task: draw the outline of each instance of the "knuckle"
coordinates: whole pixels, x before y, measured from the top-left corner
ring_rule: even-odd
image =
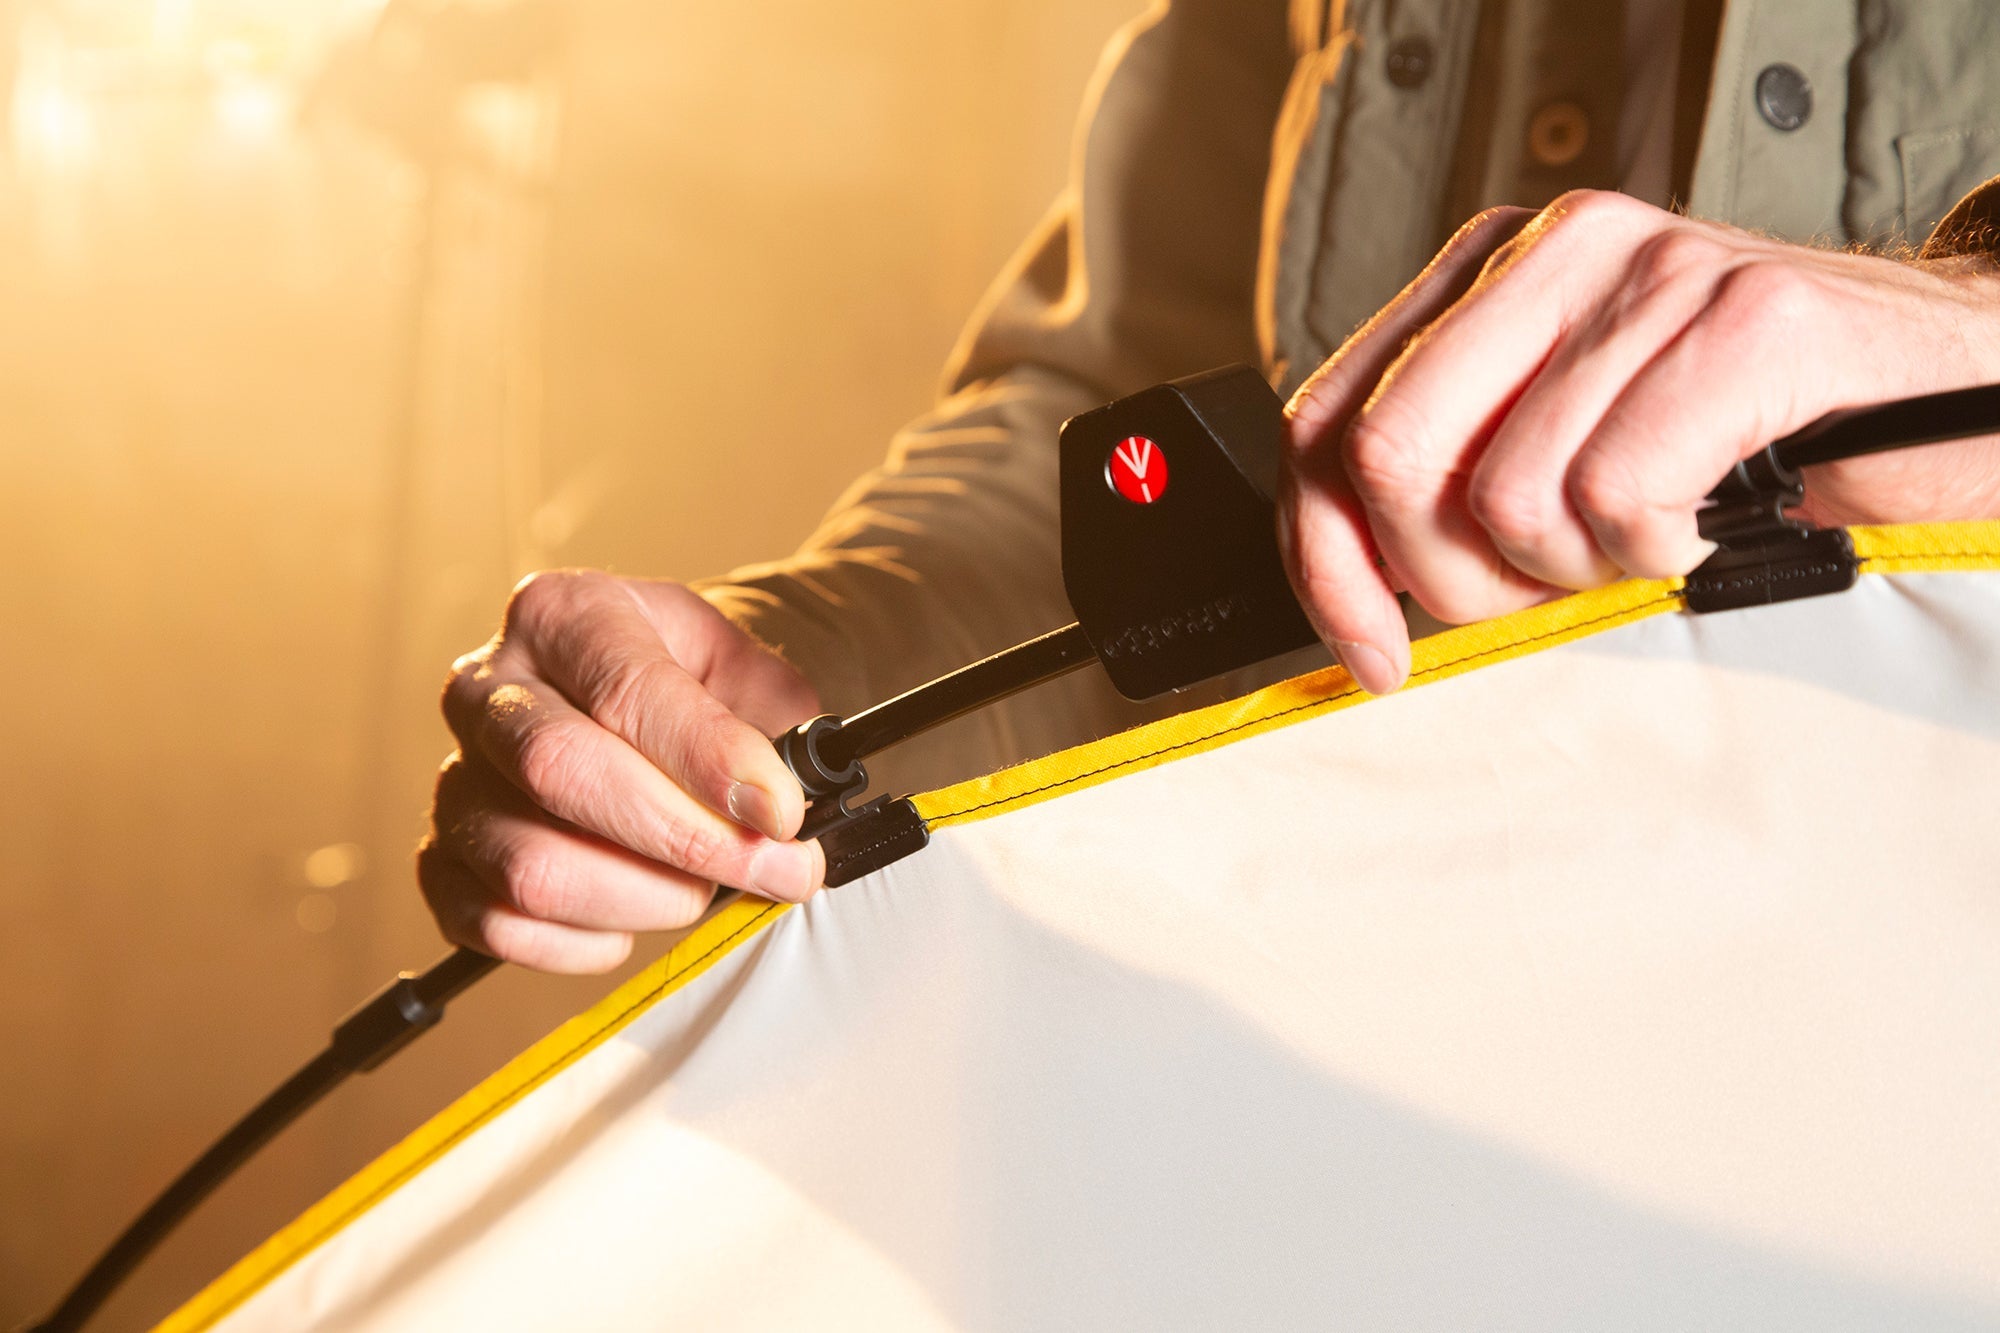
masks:
[[[663,601],[675,607],[699,614],[713,609],[705,599],[681,582],[667,579],[645,580],[644,586]]]
[[[1721,253],[1720,244],[1701,228],[1680,224],[1655,233],[1639,243],[1632,252],[1631,275],[1633,283],[1643,291],[1670,286],[1714,268]]]
[[[685,891],[671,895],[670,904],[663,914],[663,929],[678,930],[695,924],[707,910],[717,891],[713,884],[691,886]]]
[[[416,857],[416,873],[421,893],[434,914],[442,918],[441,908],[446,899],[453,896],[449,891],[455,879],[447,873],[446,862],[447,856],[433,835],[426,838],[419,846]]]
[[[578,969],[587,973],[596,974],[607,972],[624,962],[631,954],[635,946],[635,938],[630,932],[599,932],[593,937],[596,951],[575,963]]]
[[[1570,227],[1596,227],[1633,216],[1636,201],[1616,191],[1579,188],[1566,191],[1550,203],[1544,211],[1544,216]]]
[[[501,857],[501,877],[506,901],[524,915],[538,920],[563,922],[575,917],[579,899],[578,881],[565,857],[559,851],[534,840],[518,840],[504,850]]]
[[[1299,601],[1311,609],[1322,609],[1339,605],[1349,593],[1349,586],[1340,569],[1327,560],[1316,548],[1305,548],[1285,563],[1291,585]]]
[[[505,613],[505,623],[510,627],[532,618],[545,607],[555,595],[554,583],[562,577],[558,572],[545,570],[532,572],[521,579],[510,593]]]
[[[1488,286],[1495,282],[1507,271],[1523,259],[1534,245],[1550,232],[1548,218],[1533,219],[1503,243],[1495,247],[1480,268],[1479,286]]]
[[[1327,578],[1326,559],[1320,538],[1320,523],[1312,505],[1301,507],[1297,515],[1278,527],[1278,555],[1295,591],[1302,597]]]
[[[1588,453],[1578,458],[1569,477],[1568,493],[1579,512],[1595,524],[1617,532],[1629,530],[1646,511],[1646,502],[1629,468],[1610,456],[1602,453]]]
[[[556,722],[542,721],[528,726],[517,739],[515,766],[524,787],[537,802],[547,807],[560,802],[562,797],[588,781],[589,762],[578,726]]]
[[[1534,210],[1516,205],[1493,205],[1482,210],[1474,216],[1462,231],[1484,230],[1496,226],[1511,225],[1532,216]]]
[[[1444,623],[1455,625],[1471,624],[1514,609],[1481,588],[1455,582],[1440,583],[1412,589],[1412,594],[1427,611]]]
[[[530,626],[545,626],[568,609],[594,576],[587,571],[557,569],[532,572],[517,584],[510,595],[505,618],[506,627],[509,631]]]
[[[1807,315],[1810,302],[1810,282],[1800,269],[1782,261],[1756,260],[1739,265],[1726,274],[1718,284],[1716,302],[1719,314],[1731,325],[1740,328],[1783,328],[1795,325]]]
[[[727,849],[724,838],[715,829],[693,821],[675,820],[666,827],[662,836],[665,863],[677,869],[700,875],[716,863]]]
[[[1579,189],[1566,192],[1547,205],[1510,245],[1516,248],[1553,241],[1564,253],[1601,244],[1604,238],[1629,231],[1644,205],[1614,191]]]
[[[547,924],[493,911],[483,916],[473,929],[474,947],[503,961],[540,972],[577,975],[598,974],[610,971],[630,956],[635,940],[628,932],[594,931],[585,933],[555,932]]]
[[[453,750],[439,765],[433,789],[433,823],[440,828],[449,822],[449,810],[459,804],[468,777],[466,760],[463,751]]]
[[[416,868],[419,890],[440,934],[452,943],[484,948],[477,928],[479,920],[490,912],[475,879],[432,839],[427,839],[417,852]]]
[[[1553,525],[1555,507],[1543,489],[1509,479],[1494,480],[1476,479],[1468,493],[1467,501],[1475,521],[1502,545],[1519,548],[1531,546],[1545,536]]]
[[[671,684],[669,662],[653,657],[628,656],[608,666],[591,689],[591,715],[606,728],[628,739],[635,740],[643,734],[653,705],[665,695]]]
[[[1496,230],[1517,229],[1532,215],[1532,210],[1512,205],[1496,205],[1484,209],[1462,224],[1447,243],[1445,250],[1453,252],[1467,248],[1478,248],[1483,239]]]
[[[504,962],[522,966],[536,966],[543,961],[545,953],[538,945],[535,923],[498,911],[484,910],[474,917],[467,931],[472,947]]]
[[[731,769],[743,770],[747,756],[738,756],[734,766],[729,761],[739,750],[746,726],[718,703],[689,709],[686,715],[675,718],[675,730],[671,740],[678,771],[704,790],[695,793],[706,800],[727,789],[729,779],[724,774]],[[759,740],[759,747],[768,746],[768,742]]]
[[[1372,507],[1390,507],[1420,488],[1427,472],[1425,463],[1427,435],[1420,416],[1394,396],[1383,397],[1363,408],[1352,421],[1343,439],[1343,452],[1349,478],[1364,502]]]
[[[455,660],[446,676],[440,695],[440,708],[448,724],[455,732],[479,714],[489,692],[488,677],[493,645],[490,644]]]
[[[437,772],[437,784],[441,789],[448,783],[456,783],[463,780],[468,763],[465,753],[462,749],[454,749],[440,762]]]
[[[1638,215],[1646,206],[1614,191],[1572,190],[1558,197],[1519,228],[1513,237],[1495,249],[1482,271],[1482,282],[1490,282],[1533,252],[1569,254],[1601,244],[1603,238],[1630,231]]]

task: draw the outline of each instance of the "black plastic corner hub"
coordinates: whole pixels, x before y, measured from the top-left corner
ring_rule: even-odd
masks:
[[[843,722],[836,715],[822,714],[780,735],[773,741],[781,757],[809,800],[855,793],[865,788],[867,778],[858,756],[851,754],[830,755],[843,731]]]
[[[908,798],[885,797],[854,807],[868,785],[861,759],[899,741],[1100,658],[1116,686],[1131,698],[1148,697],[1309,644],[1315,638],[1290,593],[1273,539],[1272,501],[1283,428],[1282,405],[1255,371],[1237,367],[1160,386],[1071,420],[1061,434],[1064,578],[1080,621],[1006,650],[843,720],[820,716],[777,739],[779,751],[812,800],[801,836],[822,838],[831,886],[857,879],[926,846],[929,830]],[[1856,562],[1845,532],[1816,530],[1788,512],[1804,497],[1797,469],[1874,452],[2000,432],[2000,385],[1971,388],[1833,413],[1742,464],[1714,492],[1700,525],[1721,549],[1687,580],[1687,604],[1695,611],[1763,604],[1852,586]],[[373,1069],[439,1021],[445,1005],[497,965],[489,957],[461,948],[420,975],[403,974],[339,1024],[328,1047],[255,1107],[166,1188],[92,1265],[34,1333],[75,1333],[184,1216],[266,1142],[353,1073]]]
[[[1160,385],[1073,418],[1063,426],[1060,439],[1062,568],[1069,601],[1114,686],[1129,699],[1149,698],[1317,642],[1285,576],[1275,540],[1273,495],[1284,428],[1283,403],[1256,370],[1234,367]]]
[[[819,838],[826,858],[825,885],[830,888],[850,883],[923,849],[929,842],[929,829],[909,799],[884,796],[870,802],[829,827]]]
[[[1697,514],[1701,536],[1717,543],[1717,550],[1685,579],[1684,599],[1689,611],[1704,613],[1769,604],[1843,591],[1856,583],[1860,566],[1849,535],[1842,529],[1820,529],[1790,513],[1803,500],[1805,490],[1802,475],[1781,461],[1774,445],[1739,463],[1710,494],[1710,505]]]
[[[1709,497],[1711,504],[1699,516],[1700,532],[1720,548],[1685,581],[1688,609],[1703,612],[1766,604],[1844,590],[1855,583],[1860,565],[1845,531],[1817,529],[1791,512],[1805,497],[1802,469],[1884,452],[2000,434],[2000,385],[1980,385],[1830,412],[1737,465]]]

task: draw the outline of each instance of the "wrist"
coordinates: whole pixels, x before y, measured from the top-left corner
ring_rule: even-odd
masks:
[[[2000,382],[2000,255],[1982,252],[1908,261],[1908,267],[1930,279],[1930,288],[1909,326],[1914,365],[1921,368],[1906,392],[1912,394]]]
[[[1849,365],[1854,398],[1880,401],[2000,382],[2000,259],[1983,253],[1914,259],[1903,265],[1914,279],[1914,300],[1903,317],[1875,324],[1871,332],[1858,334],[1856,349],[1863,359]],[[1805,516],[1824,525],[1951,521],[2000,518],[2000,437],[1984,437],[1858,458],[1808,469]]]

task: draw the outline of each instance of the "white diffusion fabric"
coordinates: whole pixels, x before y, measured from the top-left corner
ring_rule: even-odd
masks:
[[[926,853],[786,914],[283,1272],[221,1323],[228,1330],[369,1329],[2000,1329],[2000,574],[1869,577],[1843,596],[1701,619],[1673,613],[940,833]]]

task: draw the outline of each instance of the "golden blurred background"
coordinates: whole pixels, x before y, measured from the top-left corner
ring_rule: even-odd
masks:
[[[692,578],[789,551],[839,491],[931,397],[942,360],[977,295],[1062,184],[1075,110],[1103,40],[1140,0],[484,0],[0,0],[0,760],[0,1327],[42,1311],[158,1186],[321,1043],[336,1018],[392,973],[441,954],[407,864],[446,738],[434,699],[448,661],[488,636],[507,589],[527,570],[559,563]],[[143,1327],[380,1149],[610,984],[503,974],[458,1003],[445,1027],[308,1118],[212,1203],[135,1280],[101,1326]]]

